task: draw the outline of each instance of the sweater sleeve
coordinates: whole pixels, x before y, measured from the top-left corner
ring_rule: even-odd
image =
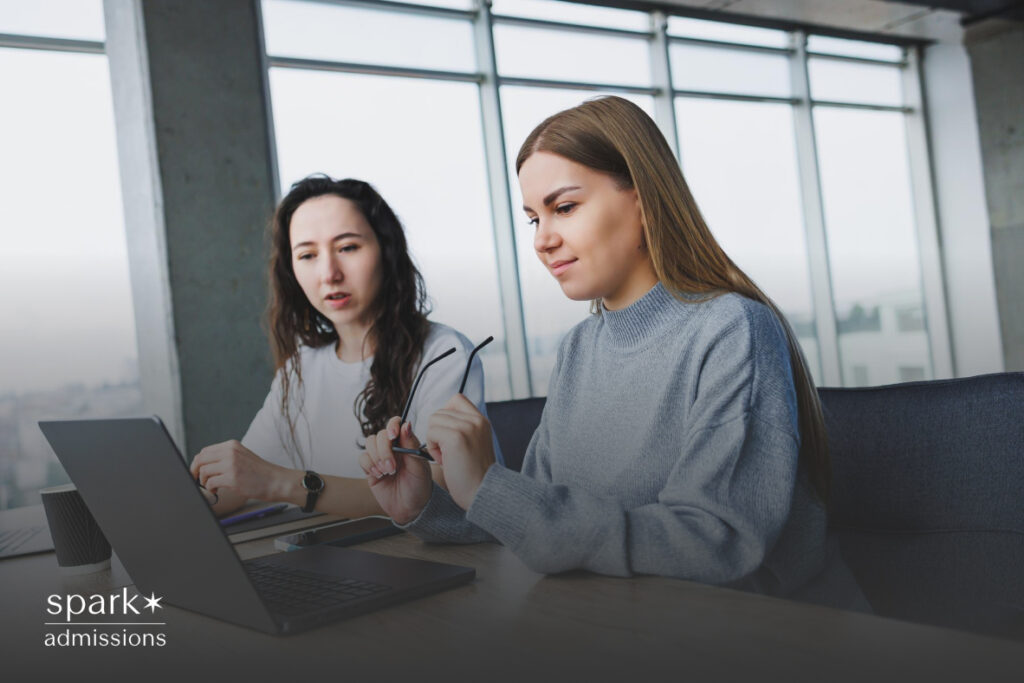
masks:
[[[630,509],[616,499],[576,486],[554,483],[548,478],[491,466],[467,513],[467,520],[493,535],[536,571],[552,573],[581,568],[608,575],[654,574],[725,585],[744,578],[761,565],[784,526],[793,494],[799,445],[795,432],[795,398],[785,345],[778,337],[781,330],[763,318],[756,323],[748,317],[714,335],[704,349],[696,391],[689,395],[688,419],[674,446],[679,456],[655,502]]]

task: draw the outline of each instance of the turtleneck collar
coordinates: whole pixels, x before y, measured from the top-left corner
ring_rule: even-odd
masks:
[[[668,324],[674,319],[678,322],[678,317],[664,315],[678,300],[659,282],[642,297],[625,308],[615,311],[603,309],[601,315],[605,326],[609,334],[616,344],[626,348],[637,347]]]

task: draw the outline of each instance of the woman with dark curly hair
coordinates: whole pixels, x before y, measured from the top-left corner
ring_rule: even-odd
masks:
[[[383,198],[367,182],[316,175],[295,183],[276,209],[271,228],[269,334],[276,370],[270,393],[241,442],[230,441],[206,447],[192,460],[191,471],[200,483],[219,498],[213,507],[218,514],[238,508],[249,499],[292,502],[304,508],[353,518],[382,512],[369,490],[357,459],[365,438],[385,428],[388,417],[401,413],[420,366],[453,347],[455,354],[430,368],[409,409],[409,421],[425,427],[427,418],[456,394],[473,345],[453,328],[428,321],[427,297],[422,277],[410,257],[401,223]],[[484,412],[484,374],[479,358],[474,358],[463,394]],[[443,485],[441,470],[435,467],[423,473]]]

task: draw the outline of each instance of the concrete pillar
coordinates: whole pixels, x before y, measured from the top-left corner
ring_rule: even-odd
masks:
[[[991,20],[970,28],[964,40],[971,58],[987,203],[991,226],[993,262],[1005,367],[1007,371],[1024,371],[1024,77],[1024,23]]]
[[[187,0],[105,0],[109,55],[117,125],[132,282],[147,408],[161,414],[189,458],[206,444],[240,437],[264,399],[272,375],[267,342],[260,323],[266,301],[264,233],[274,202],[273,166],[267,115],[258,0],[220,0],[216,3]]]
[[[936,43],[926,48],[922,64],[934,185],[954,361],[955,376],[970,376],[1004,371],[1004,367],[994,275],[990,224],[985,197],[985,184],[969,55],[963,45],[956,43]]]

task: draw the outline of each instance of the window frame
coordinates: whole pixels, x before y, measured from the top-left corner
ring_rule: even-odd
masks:
[[[642,31],[493,14],[488,0],[477,0],[474,9],[460,10],[379,0],[315,0],[322,2],[470,21],[473,26],[478,69],[474,72],[446,72],[298,59],[263,54],[265,75],[270,67],[309,68],[373,74],[477,82],[480,92],[495,244],[513,398],[524,398],[541,394],[532,378],[517,258],[514,211],[506,156],[499,89],[504,85],[650,95],[654,98],[656,122],[680,160],[686,152],[680,148],[674,102],[684,97],[784,103],[793,107],[797,158],[816,334],[822,372],[821,385],[842,386],[843,379],[836,315],[834,307],[813,111],[817,107],[839,107],[900,112],[905,118],[911,171],[915,229],[922,275],[921,288],[933,375],[938,378],[953,375],[952,349],[942,266],[921,79],[922,45],[917,41],[874,36],[875,42],[898,45],[903,49],[903,58],[897,61],[808,51],[808,31],[798,26],[770,25],[789,34],[789,46],[778,47],[669,35],[668,26],[670,16],[708,19],[706,13],[677,8],[649,12],[650,30]],[[649,46],[651,85],[646,87],[607,83],[502,76],[495,65],[494,25],[512,25],[643,39]],[[672,86],[670,50],[675,43],[787,56],[793,93],[788,98],[723,92],[679,90]],[[882,105],[812,100],[807,66],[811,58],[900,68],[904,97],[903,105]],[[813,35],[871,40],[872,36],[814,30]],[[269,118],[271,147],[274,139],[273,120]]]

